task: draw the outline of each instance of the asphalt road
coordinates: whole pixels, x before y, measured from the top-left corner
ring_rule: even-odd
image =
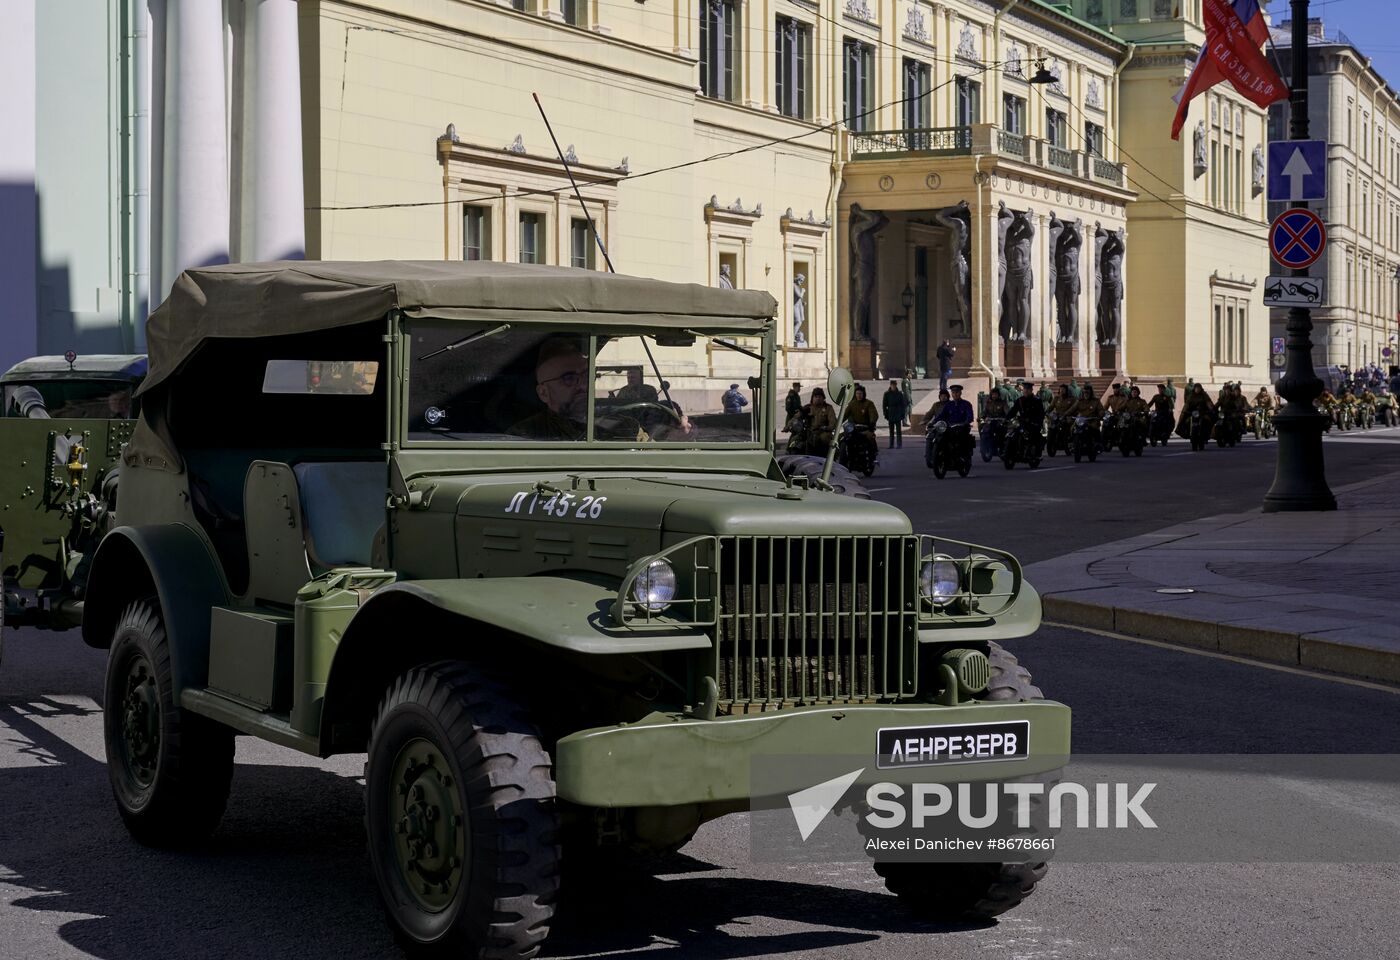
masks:
[[[196,852],[172,853],[143,849],[128,838],[112,803],[104,767],[99,702],[104,658],[71,634],[8,632],[0,686],[0,958],[103,957],[393,958],[399,955],[380,917],[362,842],[361,755],[320,761],[241,737],[229,813],[210,844]],[[1394,905],[1400,895],[1400,865],[1057,863],[1035,896],[994,925],[942,927],[910,919],[864,864],[799,866],[750,863],[747,819],[736,815],[708,825],[661,869],[594,890],[575,890],[560,916],[546,954],[561,957],[670,956],[689,958],[1143,958],[1212,956],[1226,958],[1373,957],[1393,955],[1400,928]],[[1014,646],[1048,694],[1074,707],[1077,752],[1400,752],[1400,692],[1059,628],[1047,628]],[[911,446],[886,456],[869,486],[910,512],[918,529],[1008,547],[1028,562],[1189,518],[1256,505],[1273,475],[1271,443],[1229,451],[1150,451],[1140,460],[1105,459],[1076,467],[1052,460],[1036,472],[977,463],[970,478],[935,481]],[[1400,433],[1327,441],[1330,479],[1338,485],[1400,468]]]
[[[1079,464],[1062,454],[1031,470],[1023,464],[1008,472],[998,459],[985,464],[978,455],[967,479],[951,473],[940,482],[923,463],[923,435],[906,438],[903,448],[889,450],[882,436],[879,466],[864,483],[874,497],[899,506],[912,519],[915,530],[1006,549],[1028,564],[1101,543],[1131,537],[1204,516],[1257,509],[1275,478],[1276,442],[1248,440],[1227,450],[1213,445],[1197,453],[1177,437],[1164,448],[1148,448],[1141,457],[1122,457],[1116,450]],[[1323,445],[1328,483],[1334,488],[1400,470],[1400,428],[1327,434]]]

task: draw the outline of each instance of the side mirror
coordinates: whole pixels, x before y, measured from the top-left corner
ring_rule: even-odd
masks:
[[[827,395],[831,401],[838,409],[843,407],[850,398],[850,392],[854,386],[854,378],[848,369],[843,367],[836,367],[831,370],[827,383]]]

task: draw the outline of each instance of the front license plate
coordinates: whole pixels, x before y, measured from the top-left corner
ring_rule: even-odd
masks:
[[[1029,720],[970,724],[883,728],[877,732],[877,767],[883,769],[962,763],[1024,759],[1028,757]]]

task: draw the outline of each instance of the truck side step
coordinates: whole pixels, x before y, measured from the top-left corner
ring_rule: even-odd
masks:
[[[183,708],[231,727],[241,733],[255,736],[312,755],[319,755],[319,740],[315,737],[303,734],[292,728],[285,715],[270,714],[249,707],[222,696],[216,691],[190,688],[181,692],[180,701]]]

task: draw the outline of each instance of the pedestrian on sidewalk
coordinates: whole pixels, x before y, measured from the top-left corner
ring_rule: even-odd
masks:
[[[911,424],[910,418],[913,408],[912,381],[914,378],[914,371],[911,369],[906,369],[901,385],[901,391],[905,402],[904,411],[903,427],[908,428]]]
[[[883,413],[888,425],[889,435],[889,448],[902,447],[902,429],[906,413],[905,398],[894,377],[890,377],[888,388],[882,400]]]
[[[956,350],[946,338],[937,349],[936,354],[939,366],[940,391],[948,389],[948,380],[952,372],[952,363]]]
[[[749,403],[748,399],[743,396],[738,383],[732,383],[722,398],[723,409],[725,414],[740,414]]]
[[[796,416],[800,414],[803,406],[801,398],[801,382],[794,382],[788,394],[785,399],[785,422],[790,423]]]

